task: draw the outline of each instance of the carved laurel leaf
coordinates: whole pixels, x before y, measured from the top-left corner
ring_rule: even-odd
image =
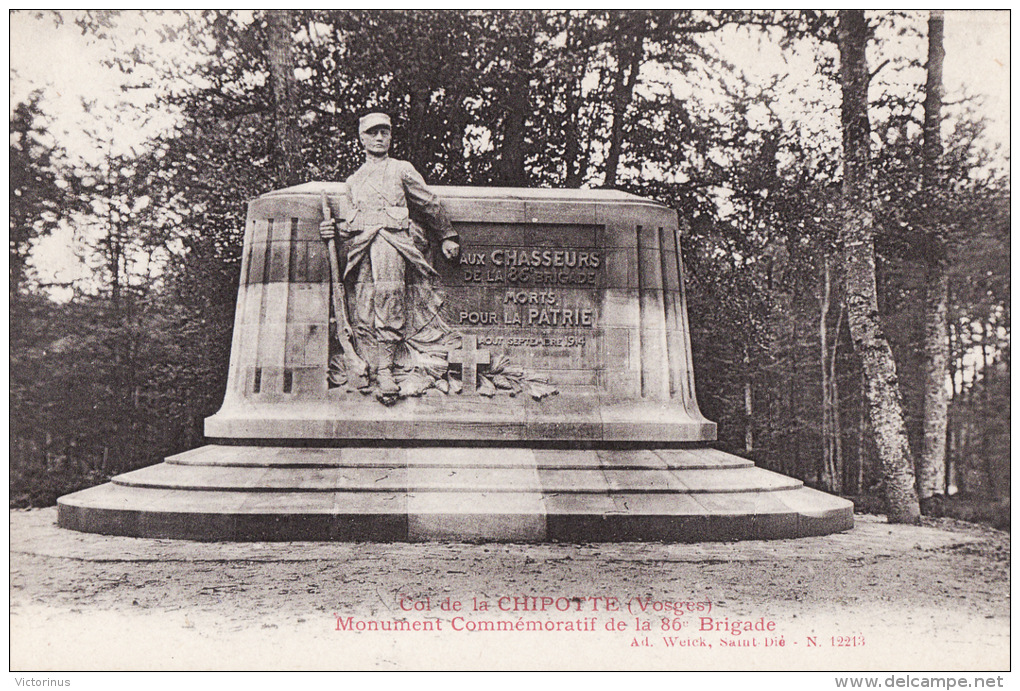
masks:
[[[511,390],[515,389],[514,385],[509,378],[501,374],[495,374],[490,378],[497,389]]]
[[[401,383],[400,387],[402,395],[406,397],[415,397],[420,396],[426,391],[433,386],[434,379],[421,371],[415,370]]]
[[[518,366],[507,366],[502,372],[502,374],[512,379],[520,380],[523,379],[525,374],[523,368]]]
[[[513,397],[522,392],[523,388],[519,380],[503,375],[497,375],[493,377],[493,381],[497,388],[509,391],[509,395]]]
[[[462,381],[451,375],[448,375],[447,379],[448,379],[450,391],[456,394],[460,394],[463,390],[463,386]]]
[[[495,375],[504,373],[505,369],[510,366],[511,362],[509,357],[504,352],[494,357],[492,362],[489,367],[489,372]]]
[[[429,376],[437,379],[445,375],[448,367],[446,359],[437,354],[424,352],[419,355],[418,361],[420,365]]]
[[[492,398],[497,393],[493,382],[483,375],[478,375],[478,393],[481,395]]]

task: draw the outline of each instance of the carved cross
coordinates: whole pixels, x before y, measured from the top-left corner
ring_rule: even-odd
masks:
[[[462,384],[466,392],[473,393],[477,390],[477,369],[479,365],[491,364],[490,351],[477,349],[477,337],[473,335],[463,335],[461,349],[449,351],[449,363],[462,365]]]

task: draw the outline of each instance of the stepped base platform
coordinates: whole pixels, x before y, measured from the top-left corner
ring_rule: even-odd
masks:
[[[59,498],[58,526],[73,530],[111,535],[215,541],[394,541],[593,542],[640,541],[681,542],[791,538],[844,531],[853,527],[852,503],[803,486],[802,482],[754,466],[745,459],[710,448],[572,450],[494,447],[381,448],[377,447],[314,448],[211,445],[167,458],[166,462],[117,476],[110,483]]]

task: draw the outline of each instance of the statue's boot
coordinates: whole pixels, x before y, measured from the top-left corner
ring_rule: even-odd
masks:
[[[398,343],[380,343],[380,360],[377,378],[378,391],[381,395],[388,396],[395,396],[400,393],[400,389],[394,377],[394,371],[397,347]]]

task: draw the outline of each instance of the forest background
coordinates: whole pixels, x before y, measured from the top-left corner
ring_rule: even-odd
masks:
[[[225,385],[247,199],[281,187],[313,180],[342,180],[360,163],[356,119],[369,110],[387,110],[396,121],[396,156],[410,160],[431,184],[614,188],[659,200],[680,213],[698,396],[703,413],[719,424],[720,447],[880,510],[887,477],[869,410],[867,376],[851,331],[846,286],[846,85],[840,13],[749,11],[280,11],[269,12],[16,12],[12,14],[10,256],[11,507],[52,505],[58,497],[203,443],[202,421],[220,406]],[[984,82],[1008,91],[1010,59],[977,41],[945,57],[946,72],[958,60],[978,88],[949,88],[933,87],[929,13],[867,13],[860,40],[866,45],[867,192],[873,220],[879,322],[891,348],[911,461],[923,478],[928,457],[926,383],[934,372],[946,395],[943,466],[918,489],[926,512],[964,511],[1008,527],[1010,427],[1009,148]],[[933,284],[945,298],[940,340],[947,349],[943,369],[932,369],[929,302]],[[947,36],[956,22],[1008,28],[1008,13],[947,13]],[[70,74],[88,82],[82,97],[59,82]],[[931,94],[938,92],[936,149],[931,146]],[[52,81],[37,67],[49,59],[55,63]]]

